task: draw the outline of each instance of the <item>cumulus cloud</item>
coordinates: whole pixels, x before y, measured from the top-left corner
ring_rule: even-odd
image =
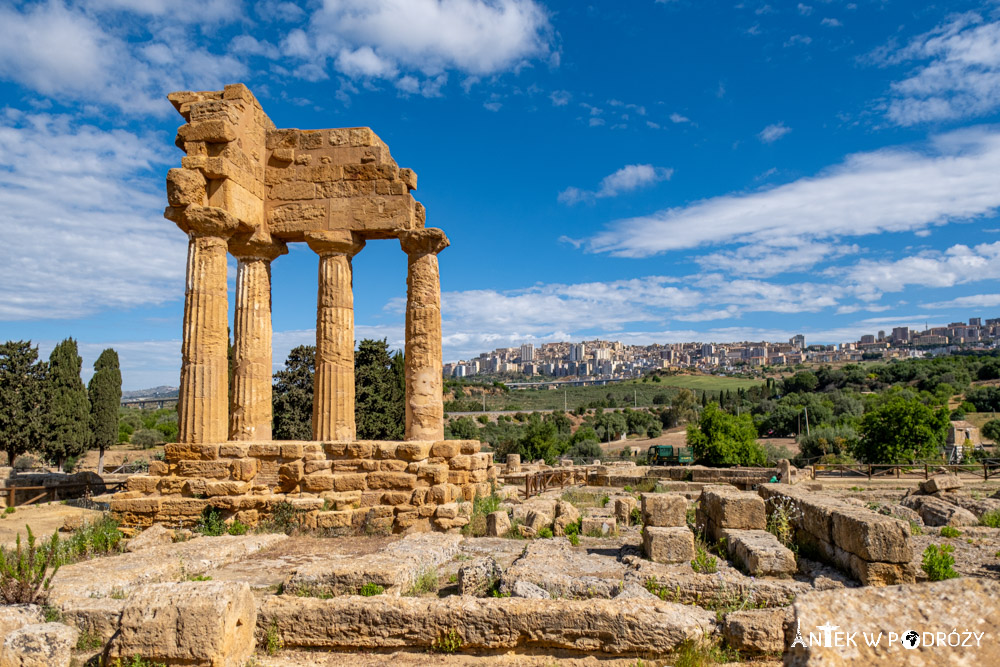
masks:
[[[570,205],[582,202],[592,202],[597,199],[615,197],[623,193],[633,191],[669,179],[672,175],[673,169],[658,167],[648,164],[625,165],[626,166],[603,178],[597,190],[588,191],[574,187],[570,187],[560,193],[557,201]]]
[[[949,309],[992,308],[1000,306],[1000,294],[981,294],[959,297],[945,301],[921,304],[925,307],[935,309]]]
[[[791,128],[787,127],[783,122],[780,122],[766,126],[757,136],[759,140],[764,143],[773,143],[791,132]]]
[[[892,148],[850,155],[841,164],[788,184],[747,193],[732,193],[612,223],[607,230],[587,240],[588,250],[628,257],[644,257],[670,251],[715,245],[801,242],[900,231],[912,231],[956,221],[970,220],[993,214],[1000,205],[1000,188],[996,188],[995,175],[1000,169],[1000,130],[993,127],[975,127],[935,136],[923,146]]]
[[[153,171],[160,175],[171,160],[155,139],[120,130],[105,131],[56,115],[25,115],[8,109],[0,118],[0,224],[4,231],[4,242],[0,247],[0,320],[13,320],[80,317],[107,309],[162,303],[182,294],[186,240],[174,225],[162,218],[163,189],[151,185]]]
[[[349,76],[389,79],[399,83],[408,77],[435,79],[451,70],[474,76],[489,75],[516,69],[536,59],[544,59],[552,55],[552,29],[547,11],[534,0],[340,0],[325,3],[311,15],[308,28],[289,34],[284,43],[286,56],[305,60],[323,70],[329,60],[338,71]]]
[[[1000,22],[984,20],[978,13],[966,13],[914,39],[901,49],[883,49],[873,57],[883,64],[922,62],[908,78],[892,83],[886,113],[891,122],[904,126],[936,121],[982,116],[1000,108]]]

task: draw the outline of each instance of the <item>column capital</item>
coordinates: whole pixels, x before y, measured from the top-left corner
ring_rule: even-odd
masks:
[[[425,228],[423,229],[402,232],[399,237],[402,250],[408,255],[416,255],[437,254],[450,245],[450,241],[442,230],[438,228]]]
[[[318,232],[310,232],[305,235],[305,239],[310,248],[319,255],[340,254],[352,257],[361,251],[365,245],[365,241],[360,235],[347,231],[320,231]]]
[[[216,237],[227,239],[242,229],[246,229],[246,225],[238,220],[222,208],[202,206],[188,206],[185,210],[183,215],[179,221],[175,221],[182,230],[195,237]]]
[[[288,253],[287,245],[283,241],[271,238],[261,238],[256,233],[248,237],[243,235],[232,237],[229,242],[229,252],[238,259],[259,259],[271,262],[279,256]]]

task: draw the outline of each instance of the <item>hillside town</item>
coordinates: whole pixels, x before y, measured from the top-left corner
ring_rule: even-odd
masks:
[[[756,374],[768,367],[793,366],[802,363],[849,363],[870,360],[904,359],[950,354],[960,350],[994,349],[1000,340],[1000,318],[985,319],[974,317],[965,322],[956,322],[919,331],[903,326],[863,335],[856,341],[824,345],[807,345],[804,334],[795,335],[786,342],[746,341],[727,343],[705,342],[635,345],[597,339],[578,342],[529,343],[482,353],[477,357],[443,365],[444,377],[462,378],[479,375],[519,376],[597,381],[636,378],[653,371],[689,369],[712,373],[733,373]]]

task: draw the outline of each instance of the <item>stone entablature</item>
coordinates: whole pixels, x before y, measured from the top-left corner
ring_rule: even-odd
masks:
[[[288,502],[301,512],[299,519],[306,528],[405,532],[459,528],[469,521],[457,504],[490,494],[498,472],[490,453],[481,453],[479,441],[442,440],[438,441],[376,441],[330,442],[294,441],[167,444],[165,461],[151,463],[149,474],[130,477],[126,491],[113,497],[110,507],[126,525],[142,527],[160,522],[171,526],[191,526],[197,523],[206,507],[217,507],[225,518],[235,518],[252,527],[270,513],[276,503]]]

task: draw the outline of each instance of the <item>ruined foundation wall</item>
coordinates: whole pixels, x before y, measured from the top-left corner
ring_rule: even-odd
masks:
[[[226,519],[231,517],[252,526],[270,516],[277,504],[287,502],[300,511],[297,517],[307,528],[381,531],[448,530],[468,523],[455,503],[489,495],[498,473],[491,453],[480,453],[480,441],[443,440],[395,442],[378,441],[326,442],[281,441],[257,443],[231,442],[212,444],[167,444],[165,461],[151,463],[149,474],[130,477],[126,491],[115,496],[110,507],[125,525],[143,527],[159,522],[172,526],[190,526],[196,524],[207,506],[218,508]]]

